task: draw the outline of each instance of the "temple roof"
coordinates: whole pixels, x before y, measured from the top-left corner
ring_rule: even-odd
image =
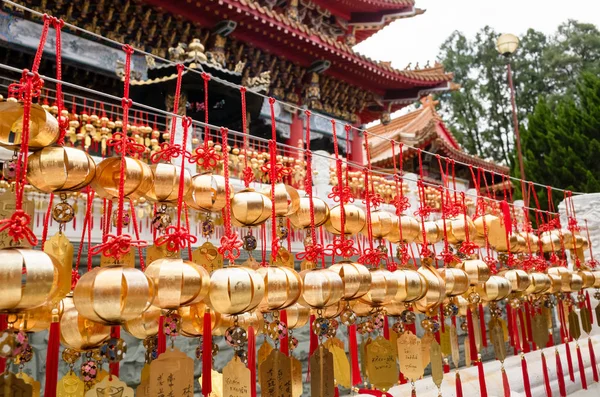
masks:
[[[424,148],[428,146],[434,146],[437,152],[446,157],[502,174],[508,174],[509,168],[467,153],[462,149],[450,130],[448,129],[435,109],[437,102],[432,100],[431,95],[421,100],[422,106],[418,109],[396,118],[387,125],[379,124],[368,129],[371,135],[369,139],[372,165],[381,165],[392,160],[392,149],[389,141],[385,139],[378,139],[375,135],[400,142],[415,148]],[[405,157],[414,155],[416,151],[405,147],[402,152]],[[396,151],[400,150],[396,147]]]

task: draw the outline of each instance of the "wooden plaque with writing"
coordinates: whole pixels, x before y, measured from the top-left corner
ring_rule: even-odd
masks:
[[[446,357],[450,356],[452,354],[452,350],[450,340],[450,326],[446,325],[445,324],[444,330],[445,331],[440,333],[440,341],[441,351],[443,356]]]
[[[202,266],[210,273],[215,270],[223,268],[223,255],[218,252],[217,248],[213,244],[209,242],[205,242],[204,244],[196,249],[192,253],[192,261],[197,264]]]
[[[301,397],[303,392],[302,373],[302,365],[300,361],[294,357],[290,357],[291,363],[291,369],[292,391],[293,397]]]
[[[576,310],[571,310],[571,311],[568,316],[569,330],[570,335],[573,339],[578,340],[581,335],[581,329],[579,321],[579,317],[575,311]]]
[[[431,344],[431,354],[430,352],[431,360],[431,370],[432,378],[436,386],[440,387],[443,380],[444,373],[443,368],[443,361],[442,356],[441,347],[434,338]]]
[[[390,342],[382,336],[378,336],[367,348],[367,365],[369,376],[369,380],[373,386],[381,390],[386,391],[398,382],[398,368],[397,366],[393,348]]]
[[[409,379],[416,380],[423,376],[424,370],[423,365],[423,361],[421,357],[421,340],[410,331],[406,331],[399,337],[397,342],[398,348],[400,367],[401,372]]]
[[[136,389],[136,397],[150,397],[150,364],[146,363],[142,369],[141,374],[140,383]]]
[[[264,397],[292,397],[291,364],[289,357],[288,357],[275,348],[270,353],[265,361],[260,364],[259,370],[261,382],[261,395]],[[316,375],[316,368],[312,368],[311,377]],[[331,376],[333,382],[333,369]]]
[[[251,376],[250,371],[241,361],[236,354],[232,359],[223,369],[223,397],[243,397],[250,396],[250,386]]]
[[[492,344],[496,358],[497,359],[502,362],[506,359],[506,348],[504,338],[504,333],[501,325],[497,318],[492,318],[488,324],[489,331],[489,335],[490,343]]]
[[[259,366],[264,362],[265,362],[270,353],[273,351],[273,347],[265,340],[262,344],[258,350],[257,357],[258,362]],[[263,384],[262,375],[261,371],[259,369],[258,374],[258,378],[259,382],[261,385]]]
[[[430,332],[426,332],[424,336],[421,339],[421,355],[423,362],[423,368],[426,368],[429,364],[431,359],[430,354],[431,343],[435,340],[434,334]]]
[[[346,388],[350,388],[350,365],[344,349],[334,340],[335,338],[330,338],[327,342],[332,342],[328,344],[326,343],[324,344],[329,351],[333,357],[333,363],[335,380],[336,380],[338,384]]]
[[[335,393],[333,356],[331,352],[321,344],[310,358],[311,377],[310,381],[311,385],[311,397],[334,397]]]
[[[464,338],[464,343],[465,361],[465,365],[467,366],[471,366],[471,355],[469,338],[468,336]]]
[[[167,396],[171,393],[176,396],[185,397],[193,397],[194,393],[194,361],[184,353],[176,348],[172,350],[167,349],[167,351],[163,353],[155,360],[150,364],[150,386],[149,390],[151,396],[158,396],[162,394]]]

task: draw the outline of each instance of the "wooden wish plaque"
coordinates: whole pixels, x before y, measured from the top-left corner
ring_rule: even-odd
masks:
[[[380,335],[367,347],[368,352],[366,365],[368,369],[369,379],[372,385],[381,390],[386,391],[397,383],[399,374],[393,347],[389,341]]]
[[[250,396],[250,387],[251,377],[250,370],[241,361],[236,354],[232,359],[223,369],[223,397],[245,397]]]
[[[291,362],[289,358],[278,350],[273,349],[269,354],[265,361],[260,364],[259,370],[261,382],[261,396],[266,397],[292,397]],[[332,382],[333,380],[333,370],[332,372]]]
[[[400,369],[404,376],[414,381],[422,377],[424,372],[423,361],[421,355],[421,340],[416,335],[409,331],[405,331],[397,340],[400,365]]]
[[[325,346],[320,345],[310,358],[311,378],[311,397],[334,397],[335,393],[334,374],[334,360],[333,355]]]
[[[150,364],[150,384],[149,391],[151,396],[165,396],[194,397],[194,361],[184,353],[176,348],[171,350],[168,349]]]

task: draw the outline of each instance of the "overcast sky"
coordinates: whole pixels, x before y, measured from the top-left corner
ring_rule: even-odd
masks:
[[[398,20],[354,48],[358,51],[378,61],[392,61],[393,66],[402,69],[411,61],[413,66],[418,61],[422,67],[427,61],[434,61],[438,54],[439,47],[454,30],[459,30],[471,38],[482,26],[489,25],[501,33],[507,32],[519,35],[531,28],[547,33],[553,33],[559,24],[569,19],[600,25],[600,2],[595,0],[428,0],[416,0],[416,7],[426,9],[425,14],[412,18]]]

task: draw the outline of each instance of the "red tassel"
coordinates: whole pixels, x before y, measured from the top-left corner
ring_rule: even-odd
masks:
[[[585,367],[583,361],[582,354],[579,345],[577,344],[576,346],[578,362],[579,369],[581,380],[583,390],[587,390],[587,383],[585,371]]]
[[[503,385],[504,397],[510,397],[511,393],[510,386],[506,372],[504,368],[503,367],[501,371],[502,373],[502,379]]]
[[[484,371],[483,364],[480,358],[477,362],[478,370],[478,378],[480,386],[480,396],[483,397],[487,397],[487,388]]]
[[[549,375],[546,359],[544,354],[542,351],[541,355],[542,361],[542,368],[545,386],[546,393],[547,397],[552,397],[552,393],[550,384]]]
[[[256,339],[255,332],[252,326],[248,326],[248,355],[247,357],[248,367],[250,371],[250,375],[251,379],[250,384],[250,397],[256,397]]]
[[[393,397],[391,394],[374,389],[359,389],[358,392],[360,394],[365,394],[374,396],[379,397]],[[414,389],[412,392],[412,397],[416,397],[416,392]]]
[[[337,386],[336,386],[334,390],[334,397],[338,397],[340,396],[339,394],[339,390]]]
[[[287,332],[284,337],[284,338],[281,339],[280,347],[280,351],[287,356],[289,356],[289,338]],[[281,310],[280,313],[280,322],[284,323],[287,327],[287,314],[286,310]]]
[[[548,341],[546,347],[553,347],[554,345],[553,334],[550,332],[549,331],[548,337]]]
[[[7,328],[7,315],[5,314],[1,314],[0,317],[0,332],[6,330]],[[1,357],[0,358],[0,374],[5,372],[6,368],[6,359]]]
[[[591,364],[592,364],[593,378],[595,382],[600,382],[599,377],[596,359],[592,341],[591,342],[591,338],[588,338],[588,344],[590,356]]]
[[[532,308],[529,302],[525,302],[525,312],[526,316],[525,317],[527,329],[527,344],[528,346],[530,342],[531,343],[533,352],[537,349],[536,345],[533,340],[533,335],[531,319],[533,318],[533,315]]]
[[[467,322],[469,339],[469,343],[470,353],[473,360],[474,361],[477,359],[478,355],[478,351],[476,345],[476,340],[474,330],[474,325],[473,320],[472,313],[470,309],[467,309]]]
[[[557,374],[557,378],[559,387],[559,391],[560,397],[566,397],[566,388],[564,375],[563,371],[562,364],[560,357],[559,352],[557,348],[555,348],[556,366]]]
[[[384,315],[384,328],[383,330],[384,338],[389,341],[390,339],[390,332],[389,327],[388,316]]]
[[[309,353],[309,357],[311,357],[318,346],[318,340],[317,336],[314,331],[313,327],[313,323],[314,323],[316,318],[315,315],[311,315],[310,318],[310,334]]]
[[[531,351],[528,340],[527,339],[527,334],[525,321],[522,309],[519,309],[518,312],[521,331],[521,340],[522,338],[521,344],[522,350],[524,353],[528,353]]]
[[[521,364],[522,368],[523,380],[524,390],[526,397],[532,397],[531,390],[530,381],[528,371],[527,363],[524,355],[521,355]]]
[[[400,384],[406,384],[408,381],[405,377],[401,371],[399,373],[399,380]]]
[[[456,397],[463,397],[462,383],[461,380],[459,372],[457,370],[456,375],[456,382],[455,380],[456,386]]]
[[[362,382],[358,357],[358,349],[357,336],[356,323],[348,327],[349,341],[349,345],[351,364],[351,379],[352,387]]]
[[[110,374],[115,376],[118,377],[119,375],[119,370],[120,366],[119,362],[114,362],[116,363],[111,363],[109,364],[109,368]],[[120,337],[120,326],[115,326],[111,327],[111,338],[119,339]]]
[[[203,329],[203,340],[202,363],[202,392],[205,397],[208,397],[212,391],[212,327],[210,314],[207,310],[204,314]]]
[[[60,332],[60,324],[57,318],[50,324],[49,337],[47,351],[45,377],[45,389],[44,396],[49,397],[56,397],[57,393],[58,361],[59,362]]]
[[[511,226],[512,224],[510,210],[509,206],[506,200],[502,200],[500,204],[503,216],[504,222],[506,240],[508,241],[508,236],[510,235],[511,231]]]
[[[485,314],[484,309],[482,304],[479,304],[479,316],[481,332],[482,345],[483,347],[487,347],[486,325],[485,320]]]
[[[159,318],[158,340],[157,345],[157,353],[159,356],[166,351],[166,337],[164,333],[164,317],[162,314]]]
[[[564,343],[566,351],[568,365],[569,375],[571,382],[575,382],[574,371],[574,370],[571,353],[569,343],[567,342],[568,343]]]
[[[450,366],[448,362],[447,363],[447,359],[444,360],[443,370],[444,374],[449,373],[450,371]]]

